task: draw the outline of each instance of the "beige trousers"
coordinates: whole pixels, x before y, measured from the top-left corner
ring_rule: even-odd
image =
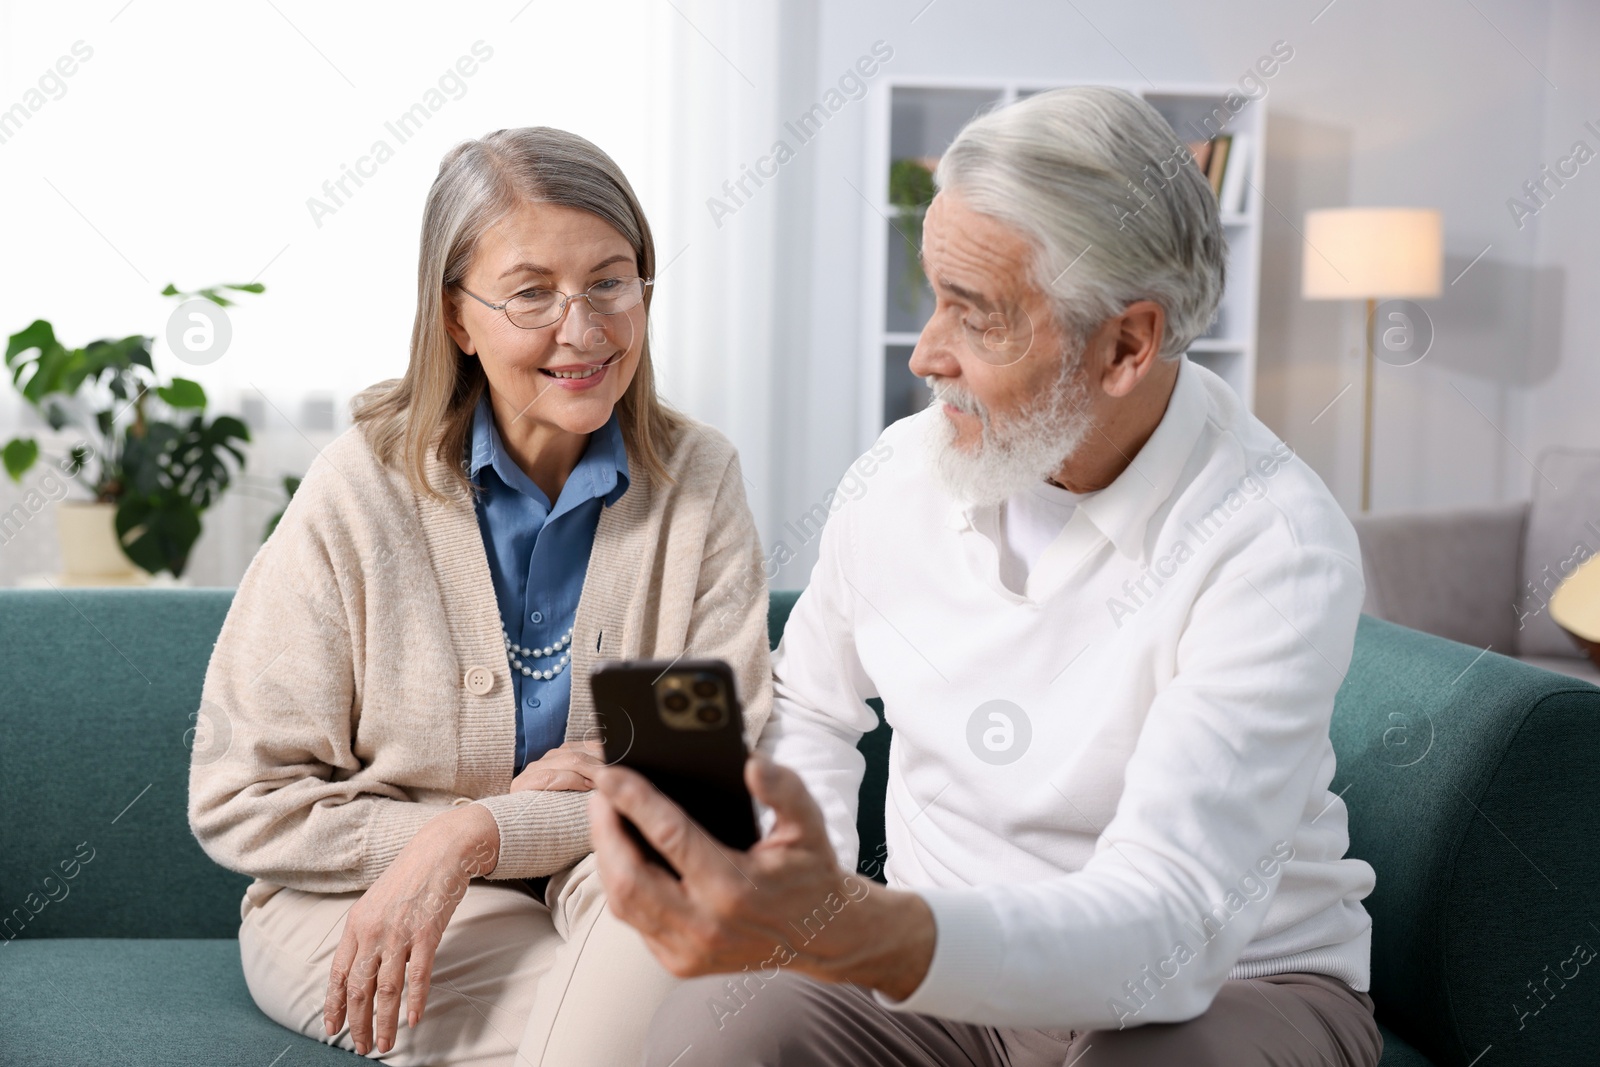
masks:
[[[677,983],[652,957],[638,934],[610,914],[591,855],[570,871],[553,877],[542,902],[518,883],[473,880],[446,928],[437,951],[429,997],[422,1020],[414,1030],[407,1027],[402,1006],[394,1049],[371,1057],[387,1064],[462,1067],[610,1067],[641,1062],[647,1026],[657,1007]],[[343,933],[345,917],[361,893],[318,894],[282,889],[258,905],[245,897],[239,938],[245,980],[257,1004],[273,1020],[295,1032],[354,1051],[347,1026],[330,1039],[324,1032],[322,1016],[332,959]]]

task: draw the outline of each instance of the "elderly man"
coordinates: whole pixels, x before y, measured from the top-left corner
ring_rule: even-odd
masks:
[[[653,1022],[651,1064],[1181,1065],[1373,1067],[1382,1051],[1368,989],[1372,868],[1351,857],[1328,728],[1335,692],[1350,660],[1363,587],[1355,533],[1322,483],[1215,376],[1182,355],[1211,319],[1222,289],[1225,252],[1214,196],[1156,111],[1126,92],[1084,87],[1047,93],[973,120],[940,161],[921,254],[937,303],[909,364],[933,388],[934,404],[883,432],[893,454],[825,526],[817,564],[774,659],[776,708],[747,777],[770,829],[749,853],[719,848],[639,776],[615,767],[602,773],[590,810],[600,869],[616,914],[639,929],[662,964],[687,981],[666,1001]],[[870,698],[880,697],[894,734],[887,799],[887,888],[853,874],[860,734],[876,726]],[[631,817],[683,876],[644,862],[618,818]]]

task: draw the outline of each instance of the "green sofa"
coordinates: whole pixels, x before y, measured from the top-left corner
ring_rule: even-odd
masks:
[[[203,671],[232,594],[226,590],[0,591],[0,808],[5,824],[0,869],[0,1062],[11,1067],[102,1063],[266,1067],[354,1061],[349,1054],[285,1032],[256,1011],[241,978],[235,939],[244,878],[214,866],[193,841],[185,819],[187,764]],[[1600,1062],[1593,1037],[1600,1014],[1600,965],[1575,945],[1600,947],[1600,898],[1596,895],[1600,810],[1595,761],[1600,751],[1600,688],[1366,617],[1332,725],[1340,765],[1334,783],[1351,811],[1352,852],[1375,866],[1373,988],[1386,1040],[1384,1065],[1571,1064]],[[863,739],[870,771],[863,789],[862,849],[870,857],[881,843],[888,728]],[[773,595],[771,626],[775,640],[796,594]]]

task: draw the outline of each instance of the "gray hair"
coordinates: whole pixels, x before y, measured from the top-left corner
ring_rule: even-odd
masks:
[[[938,188],[956,193],[974,210],[1014,226],[1034,242],[1038,253],[1032,270],[1037,284],[1053,297],[1061,326],[1079,343],[1102,322],[1135,300],[1152,299],[1166,311],[1160,356],[1174,360],[1208,327],[1224,288],[1226,252],[1216,197],[1180,138],[1152,106],[1125,90],[1085,85],[1041,93],[969,121],[940,160],[934,179]]]
[[[354,421],[363,426],[377,455],[387,464],[402,466],[417,492],[443,498],[445,487],[433,486],[427,476],[427,450],[434,447],[456,488],[469,486],[459,459],[470,433],[475,406],[488,384],[479,359],[465,355],[444,328],[446,304],[467,274],[482,236],[525,201],[559,204],[589,212],[614,228],[632,247],[639,276],[653,278],[656,252],[643,208],[622,171],[604,151],[578,135],[544,126],[496,130],[479,139],[461,142],[445,154],[424,206],[418,276],[418,299],[412,334],[410,361],[405,377],[371,386],[354,400]],[[616,406],[629,462],[653,478],[669,481],[665,460],[684,420],[657,396],[647,327],[634,377]],[[646,288],[644,304],[648,316],[652,292]]]

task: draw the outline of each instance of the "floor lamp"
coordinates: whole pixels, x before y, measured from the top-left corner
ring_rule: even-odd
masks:
[[[1311,211],[1305,217],[1302,297],[1309,299],[1363,299],[1366,307],[1361,495],[1361,512],[1370,512],[1372,463],[1376,312],[1379,299],[1421,299],[1440,295],[1443,263],[1441,214],[1436,210],[1407,208],[1340,208]]]

